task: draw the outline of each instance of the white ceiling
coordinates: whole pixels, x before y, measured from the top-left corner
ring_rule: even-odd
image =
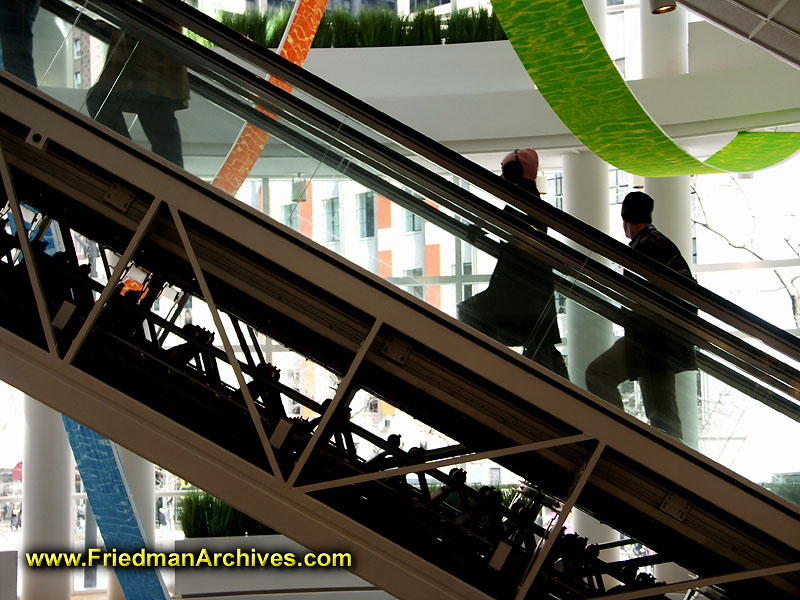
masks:
[[[396,48],[313,49],[304,67],[393,117],[489,168],[496,169],[500,159],[509,149],[528,146],[538,149],[543,168],[560,168],[563,153],[584,148],[552,111],[540,94],[507,41],[447,46]],[[656,122],[694,156],[705,158],[726,144],[737,131],[800,124],[800,71],[709,23],[699,22],[690,25],[690,61],[692,72],[684,75],[628,81],[630,88]]]
[[[800,0],[677,0],[680,4],[738,36],[762,47],[800,69]]]

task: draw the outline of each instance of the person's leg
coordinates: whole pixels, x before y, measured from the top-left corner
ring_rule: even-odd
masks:
[[[92,91],[87,97],[87,110],[92,118],[123,136],[130,139],[128,127],[123,115],[118,92],[106,92]]]
[[[7,71],[19,77],[34,86],[38,86],[34,68],[33,51],[33,25],[39,9],[39,0],[1,0],[0,5],[0,45],[2,49],[4,66]]]
[[[178,121],[175,115],[175,109],[174,102],[169,99],[160,99],[154,95],[143,101],[139,113],[139,120],[146,135],[151,144],[152,152],[159,155],[180,167],[183,167],[182,139]]]
[[[481,292],[461,302],[456,306],[457,319],[466,324],[483,332],[485,328],[483,323],[480,319],[481,304],[484,292]]]
[[[554,344],[548,343],[542,343],[538,345],[534,343],[526,347],[523,352],[523,355],[533,360],[542,366],[563,377],[569,379],[567,368],[563,356],[557,349]]]
[[[562,354],[558,350],[555,345],[551,344],[550,345],[551,364],[552,362],[551,370],[565,379],[569,380],[569,375],[566,363]]]
[[[624,381],[629,379],[626,358],[625,337],[616,342],[607,350],[590,363],[585,372],[587,390],[624,410],[622,400],[617,386]]]
[[[651,425],[678,439],[682,439],[682,426],[676,401],[675,374],[672,370],[639,377],[639,382],[646,414]]]

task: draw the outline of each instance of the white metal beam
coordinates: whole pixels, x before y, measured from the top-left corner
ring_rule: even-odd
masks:
[[[298,491],[307,493],[370,481],[380,480],[412,473],[424,472],[443,467],[486,459],[493,459],[517,454],[537,451],[569,444],[579,443],[591,439],[588,435],[578,435],[572,436],[495,450],[468,454],[446,459],[432,461],[408,466],[389,469],[382,471],[297,487]]]
[[[1,147],[0,149],[0,174],[3,180],[6,194],[10,204],[18,238],[42,327],[48,348],[53,355],[57,355],[58,350],[53,327],[50,318],[46,300],[39,275],[36,262],[30,242],[27,229],[8,163]]]
[[[792,563],[773,567],[744,571],[718,576],[706,577],[663,585],[660,585],[645,589],[609,594],[594,597],[590,600],[634,600],[697,589],[704,587],[729,583],[751,579],[768,577],[793,572],[800,570],[800,563]]]
[[[173,206],[169,207],[176,227],[202,293],[223,344],[229,363],[234,372],[249,413],[266,455],[274,477],[282,480],[281,472],[275,455],[251,395],[232,345],[228,337],[205,277],[179,213]]]

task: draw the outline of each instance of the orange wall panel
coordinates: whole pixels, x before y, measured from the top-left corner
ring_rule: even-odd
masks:
[[[312,196],[312,186],[309,181],[306,194],[307,199],[299,204],[300,233],[310,238],[313,238],[313,219]]]
[[[441,249],[439,244],[431,244],[425,246],[425,276],[434,276],[441,275]],[[427,285],[425,298],[428,303],[438,308],[441,308],[441,286],[437,285]]]
[[[391,227],[392,218],[391,217],[391,201],[382,196],[378,195],[377,198],[377,225],[378,229],[387,229]]]
[[[382,277],[392,277],[392,250],[382,250],[378,252],[378,275]]]

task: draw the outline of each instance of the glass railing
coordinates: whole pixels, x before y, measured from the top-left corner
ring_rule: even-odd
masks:
[[[145,10],[135,3],[88,2],[79,7],[46,0],[39,19],[52,20],[54,39],[36,38],[37,49],[54,48],[48,74],[40,79],[40,89],[205,180],[216,178],[231,154],[248,147],[237,142],[246,123],[267,134],[263,148],[243,153],[254,165],[236,196],[293,229],[550,370],[653,425],[757,483],[772,484],[799,470],[800,348],[796,338],[632,250],[279,58],[179,2],[164,1]],[[75,55],[91,56],[91,75],[76,88]],[[291,93],[263,80],[267,74],[293,85]],[[216,48],[200,47],[188,34],[208,39]],[[780,458],[771,450],[776,439],[786,446]],[[57,67],[72,77],[54,77]]]

